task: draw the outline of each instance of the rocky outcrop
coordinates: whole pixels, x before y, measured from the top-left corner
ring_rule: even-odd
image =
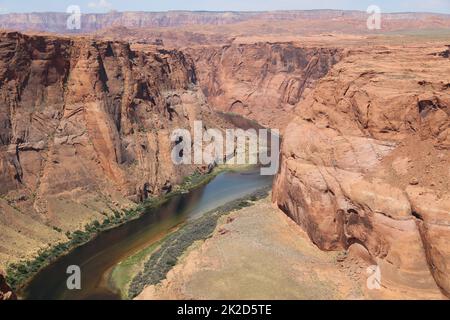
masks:
[[[325,75],[334,64],[341,59],[342,50],[325,48],[310,48],[291,43],[257,43],[255,44],[237,44],[212,47],[189,48],[185,50],[194,60],[199,83],[211,106],[220,111],[236,113],[255,120],[268,127],[279,128],[291,120],[291,113],[294,107],[313,86],[316,81]]]
[[[0,272],[0,301],[5,300],[16,300],[17,298],[15,294],[13,293],[11,289],[6,282],[5,275],[4,277],[4,273],[1,269]]]
[[[120,42],[100,42],[85,38],[63,38],[25,35],[13,32],[0,34],[0,265],[28,256],[39,247],[65,238],[64,232],[83,228],[85,223],[95,219],[102,220],[111,210],[127,207],[138,201],[167,191],[167,185],[175,185],[194,170],[195,166],[178,166],[173,164],[170,157],[173,144],[170,140],[171,131],[176,128],[191,129],[194,120],[202,120],[206,127],[221,127],[221,121],[209,108],[201,91],[197,87],[193,64],[179,51],[156,50],[149,52],[132,51],[128,44]]]
[[[354,245],[365,251],[369,259],[380,266],[382,288],[419,298],[425,296],[437,298],[441,292],[450,297],[450,195],[450,101],[449,82],[450,66],[446,58],[432,54],[443,49],[421,46],[401,47],[376,47],[353,50],[316,84],[315,90],[296,106],[297,118],[288,125],[283,141],[281,168],[274,184],[273,201],[294,220],[305,229],[314,243],[323,250],[351,249]]]

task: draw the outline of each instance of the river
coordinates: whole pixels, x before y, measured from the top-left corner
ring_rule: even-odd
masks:
[[[258,168],[241,171],[233,171],[221,173],[207,184],[192,190],[189,193],[175,196],[160,207],[144,214],[140,218],[126,223],[116,228],[103,232],[91,241],[75,249],[39,272],[24,289],[22,294],[25,299],[120,299],[120,295],[110,284],[108,280],[111,270],[117,263],[159,240],[180,224],[233,200],[246,196],[259,189],[272,183],[272,176],[261,176]],[[78,265],[81,270],[81,290],[68,290],[66,283],[68,276],[66,270],[69,265]]]
[[[120,299],[120,295],[117,289],[111,286],[109,279],[112,270],[121,261],[160,240],[178,226],[187,221],[198,217],[202,214],[227,203],[246,196],[264,187],[271,185],[274,176],[262,176],[258,167],[251,169],[223,172],[206,184],[192,190],[188,193],[174,196],[160,207],[144,214],[138,218],[113,229],[101,233],[91,241],[73,250],[39,271],[21,292],[21,296],[26,299],[60,300],[65,299]],[[68,290],[66,282],[69,276],[66,272],[69,265],[79,266],[81,270],[81,290]],[[263,127],[256,123],[238,115],[222,114],[225,119],[236,127],[244,129],[259,129]],[[268,141],[269,150],[271,143],[269,134]]]

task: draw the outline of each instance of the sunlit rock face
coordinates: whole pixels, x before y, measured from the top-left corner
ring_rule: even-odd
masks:
[[[238,44],[219,46],[206,46],[184,49],[194,60],[199,83],[211,106],[220,111],[236,113],[257,121],[267,127],[284,129],[285,125],[292,119],[291,113],[295,105],[313,88],[316,81],[325,75],[334,64],[341,59],[342,50],[330,48],[310,48],[291,43],[258,43],[254,44]]]
[[[192,165],[177,166],[171,160],[172,143],[169,135],[177,128],[191,129],[195,120],[202,120],[206,127],[220,127],[222,122],[208,107],[203,93],[197,86],[193,63],[180,51],[156,50],[144,52],[132,51],[127,43],[95,41],[87,38],[66,38],[47,36],[30,36],[12,32],[0,34],[0,243],[0,265],[27,257],[38,248],[52,242],[66,239],[64,232],[83,228],[86,222],[96,219],[100,221],[113,210],[128,207],[133,203],[161,193],[164,188],[181,182],[183,177],[192,173],[196,167]]]
[[[448,296],[450,292],[450,201],[449,193],[450,169],[450,84],[448,58],[434,54],[443,48],[423,47],[367,48],[351,52],[330,71],[307,97],[296,105],[296,118],[286,127],[282,148],[281,169],[274,184],[273,201],[286,213],[307,231],[313,242],[324,250],[347,249],[355,245],[362,246],[372,260],[381,267],[382,284],[393,291],[414,293],[418,297],[428,294],[432,297],[438,297],[441,291]]]

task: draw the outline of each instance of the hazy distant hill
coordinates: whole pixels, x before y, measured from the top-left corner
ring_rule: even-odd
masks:
[[[173,27],[195,25],[227,25],[255,21],[278,21],[282,23],[291,22],[310,23],[317,28],[317,23],[323,23],[319,29],[325,31],[329,29],[339,30],[349,26],[351,31],[367,31],[365,22],[368,17],[367,12],[357,11],[323,10],[307,10],[305,11],[282,11],[260,12],[218,12],[196,11],[142,12],[111,12],[103,14],[82,14],[81,29],[75,32],[91,32],[114,26],[135,27]],[[0,28],[26,31],[30,30],[63,33],[75,31],[66,29],[66,23],[69,13],[13,13],[0,15]],[[433,28],[432,29],[450,28],[450,15],[430,13],[396,13],[394,14],[382,14],[385,24],[383,29],[392,30]]]

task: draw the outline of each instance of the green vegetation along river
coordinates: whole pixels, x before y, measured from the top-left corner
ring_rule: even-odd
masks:
[[[174,196],[158,208],[150,210],[137,219],[128,222],[116,228],[101,233],[91,241],[73,250],[40,271],[28,284],[23,291],[23,297],[28,299],[121,299],[119,291],[110,284],[109,277],[112,269],[121,261],[154,244],[163,238],[175,228],[190,219],[198,218],[203,214],[215,208],[248,195],[263,187],[268,186],[272,183],[272,176],[261,176],[259,168],[236,171],[229,171],[221,173],[205,185],[196,188],[187,193]],[[78,265],[81,270],[81,290],[68,290],[66,283],[68,276],[66,272],[69,265]]]

